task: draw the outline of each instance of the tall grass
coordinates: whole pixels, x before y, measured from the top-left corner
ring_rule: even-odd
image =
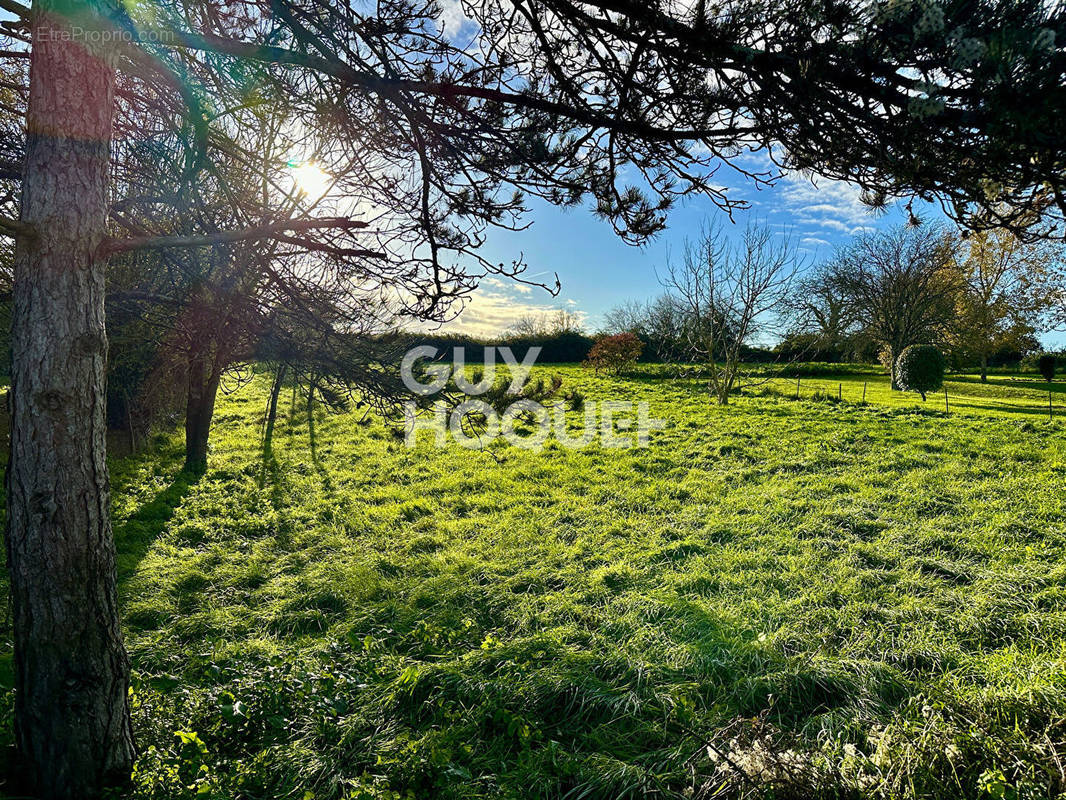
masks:
[[[140,748],[135,795],[154,798],[215,798],[1050,797],[1063,792],[1062,750],[1066,735],[1066,449],[1060,428],[1031,415],[975,408],[950,414],[921,410],[919,400],[852,402],[817,402],[769,393],[714,407],[696,380],[613,379],[565,367],[563,389],[588,399],[648,400],[665,424],[646,449],[564,449],[550,442],[540,454],[493,444],[493,455],[459,448],[404,447],[381,421],[317,411],[313,451],[303,404],[295,403],[276,430],[269,470],[258,445],[266,385],[256,382],[220,403],[210,469],[198,482],[178,475],[179,441],[163,435],[147,455],[114,463],[114,511],[127,639],[135,671],[133,698]],[[1027,395],[1007,384],[1003,401],[1025,405]]]

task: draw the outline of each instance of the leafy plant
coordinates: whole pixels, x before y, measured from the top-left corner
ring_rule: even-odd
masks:
[[[903,350],[898,359],[896,366],[898,384],[902,390],[919,392],[924,402],[927,393],[940,389],[943,384],[945,361],[943,354],[933,345],[913,345]]]
[[[585,362],[585,366],[592,367],[598,373],[602,370],[615,374],[635,363],[643,351],[643,342],[633,333],[626,332],[599,338],[592,348]]]
[[[1040,373],[1046,381],[1051,382],[1054,378],[1057,366],[1057,360],[1055,355],[1050,353],[1045,353],[1040,356],[1038,360],[1038,369]]]

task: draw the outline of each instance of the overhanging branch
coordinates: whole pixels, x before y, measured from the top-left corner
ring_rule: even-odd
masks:
[[[229,231],[222,231],[200,235],[178,236],[145,236],[122,239],[108,239],[101,246],[101,252],[104,256],[127,251],[173,248],[191,248],[216,245],[256,239],[274,238],[286,232],[301,232],[315,229],[332,228],[346,230],[367,228],[369,223],[342,217],[302,220],[290,220],[265,226]]]
[[[370,258],[382,260],[387,259],[387,255],[381,252],[368,249],[340,247],[312,240],[301,239],[297,237],[280,234],[275,237],[279,241],[298,246],[308,251],[321,252],[340,258]]]
[[[352,87],[382,95],[396,94],[402,92],[446,98],[465,97],[564,117],[588,125],[664,141],[685,141],[707,139],[722,135],[722,130],[701,130],[673,129],[638,120],[624,119],[592,109],[551,100],[528,93],[519,93],[488,87],[445,82],[383,77],[374,73],[356,69],[340,60],[301,53],[282,47],[256,44],[210,34],[196,34],[188,31],[164,30],[154,41],[159,44],[224,55],[265,63],[294,66],[331,76]]]
[[[19,221],[0,216],[0,235],[4,235],[13,238],[20,235],[29,236],[33,233],[30,227]]]
[[[0,9],[8,12],[22,18],[28,18],[30,14],[30,9],[27,7],[15,2],[12,0],[0,0]]]

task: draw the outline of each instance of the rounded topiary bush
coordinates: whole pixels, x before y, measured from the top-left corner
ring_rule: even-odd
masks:
[[[1053,354],[1045,353],[1039,357],[1038,364],[1038,368],[1040,373],[1046,381],[1050,382],[1054,379],[1057,365],[1056,358]]]
[[[898,384],[902,390],[919,392],[924,402],[928,393],[942,388],[945,368],[945,360],[943,354],[933,345],[912,345],[903,350],[896,362],[896,375]]]

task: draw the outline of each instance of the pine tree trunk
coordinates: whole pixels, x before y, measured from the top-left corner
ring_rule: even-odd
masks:
[[[190,356],[189,367],[187,403],[186,410],[186,451],[185,470],[200,475],[206,470],[210,430],[220,377],[220,371],[214,363],[214,359],[207,358],[201,350]]]
[[[109,157],[115,76],[112,55],[106,45],[90,51],[84,42],[68,39],[72,23],[88,31],[98,28],[89,3],[38,2],[34,2],[27,151],[21,200],[21,221],[33,231],[16,241],[12,338],[11,451],[6,481],[8,496],[7,546],[14,636],[15,733],[24,771],[39,798],[73,800],[97,797],[103,787],[129,780],[134,752],[128,697],[129,668],[120,630],[105,448],[105,385],[107,348],[104,319],[105,261],[96,254],[106,233]],[[60,18],[59,9],[80,14],[76,20]]]

